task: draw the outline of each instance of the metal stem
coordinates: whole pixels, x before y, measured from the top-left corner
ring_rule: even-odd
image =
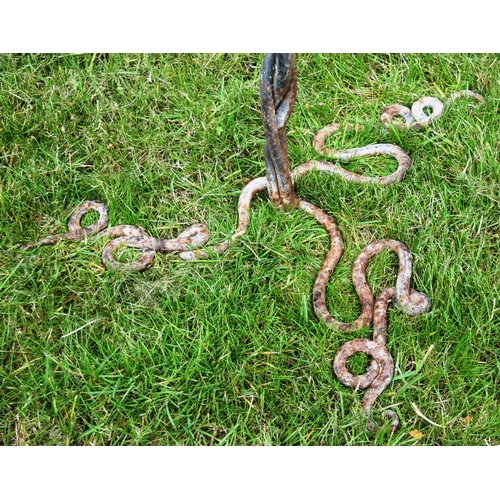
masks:
[[[286,124],[291,114],[295,102],[297,89],[297,68],[294,54],[266,54],[261,71],[260,87],[261,109],[265,132],[265,150],[266,172],[269,196],[274,205],[284,208],[293,208],[297,203],[289,164],[286,134]]]

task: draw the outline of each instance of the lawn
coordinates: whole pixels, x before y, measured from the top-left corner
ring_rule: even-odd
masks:
[[[495,54],[297,54],[299,95],[287,128],[291,168],[320,157],[311,145],[315,132],[333,122],[358,125],[328,138],[328,147],[347,148],[382,142],[396,144],[409,153],[413,163],[403,182],[387,186],[348,183],[339,177],[313,171],[297,180],[296,193],[329,213],[339,225],[345,242],[344,254],[327,288],[328,307],[337,320],[353,321],[361,310],[350,275],[354,258],[371,241],[390,237],[407,243],[414,262],[413,287],[432,298],[432,312],[412,319],[393,307],[389,309],[388,348],[395,362],[394,380],[374,405],[374,419],[387,407],[397,412],[402,423],[398,431],[369,432],[361,408],[362,392],[344,386],[335,378],[331,363],[339,347],[350,339],[372,336],[371,328],[341,334],[317,319],[312,308],[312,284],[330,246],[327,232],[302,210],[278,211],[261,192],[251,204],[251,227],[222,254],[187,263],[174,254],[158,254],[145,272],[133,273],[106,269],[100,259],[104,241],[94,236],[81,241],[65,241],[20,252],[19,245],[47,235],[66,232],[68,216],[84,200],[100,200],[109,206],[110,224],[141,225],[152,236],[173,238],[189,225],[202,221],[209,228],[211,245],[224,240],[236,230],[238,196],[248,180],[265,175],[264,136],[259,99],[260,54],[2,54],[0,60],[0,445],[500,445],[500,318],[499,275],[500,177],[499,158],[500,62]],[[386,129],[379,120],[383,109],[394,102],[408,106],[425,94],[445,101],[454,91],[469,89],[484,95],[484,104],[462,97],[445,106],[444,115],[421,130]],[[371,261],[367,278],[375,294],[396,282],[397,258],[386,251]],[[354,171],[386,176],[397,168],[394,159],[380,157],[355,160],[342,166]],[[351,370],[361,374],[367,366],[366,355],[352,357]],[[136,258],[130,249],[121,258]]]

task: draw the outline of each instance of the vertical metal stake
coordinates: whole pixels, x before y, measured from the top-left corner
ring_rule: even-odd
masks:
[[[286,134],[286,125],[291,114],[295,102],[297,89],[297,68],[294,54],[266,54],[261,71],[260,86],[261,109],[265,132],[265,150],[266,172],[269,196],[273,204],[282,208],[293,208],[297,203],[289,164]]]

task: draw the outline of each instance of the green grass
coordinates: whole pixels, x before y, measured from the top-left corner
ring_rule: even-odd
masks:
[[[0,443],[6,445],[217,445],[471,445],[500,444],[499,385],[500,381],[499,212],[499,144],[500,66],[494,54],[408,55],[297,55],[299,78],[298,100],[288,125],[290,163],[293,167],[318,156],[310,145],[314,132],[333,121],[359,123],[362,128],[328,139],[330,147],[353,147],[378,142],[395,143],[409,152],[414,164],[402,183],[386,187],[348,184],[339,178],[313,173],[297,181],[297,193],[330,213],[339,223],[345,239],[345,252],[328,288],[328,305],[338,320],[354,320],[360,308],[349,277],[353,260],[365,245],[378,238],[402,239],[410,248],[414,259],[414,288],[427,293],[434,303],[431,314],[411,319],[390,308],[388,345],[397,366],[393,382],[375,404],[375,420],[386,406],[394,407],[402,420],[397,434],[366,432],[360,404],[362,393],[340,385],[332,372],[332,358],[346,340],[371,334],[371,330],[345,335],[328,329],[312,314],[311,287],[330,243],[324,229],[301,211],[285,213],[274,208],[263,193],[253,201],[250,231],[223,255],[198,262],[182,262],[177,255],[157,255],[152,266],[144,273],[128,274],[105,270],[100,258],[103,242],[96,238],[36,248],[18,258],[19,244],[65,230],[69,213],[85,199],[99,199],[109,205],[111,224],[138,224],[153,236],[172,237],[191,223],[204,222],[209,227],[212,243],[221,241],[237,227],[236,203],[245,181],[264,174],[263,129],[259,107],[259,78],[262,55],[127,55],[0,55]],[[379,125],[381,109],[394,102],[409,105],[423,95],[443,98],[465,87],[485,95],[484,105],[461,99],[447,107],[442,118],[423,131],[387,131]],[[368,267],[375,294],[394,283],[398,263],[392,254],[383,253]],[[378,158],[350,163],[348,169],[386,174],[394,170],[394,161]],[[350,365],[359,372],[367,361],[360,355]],[[421,431],[420,440],[409,432]]]

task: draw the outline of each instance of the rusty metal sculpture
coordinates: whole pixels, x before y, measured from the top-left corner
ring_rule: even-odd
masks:
[[[410,288],[412,265],[409,249],[398,240],[381,240],[372,242],[360,253],[353,266],[353,282],[362,306],[361,316],[353,323],[343,323],[333,318],[326,305],[326,286],[343,252],[342,234],[334,219],[324,211],[295,194],[294,180],[313,170],[342,176],[347,181],[386,184],[401,181],[410,165],[410,158],[401,148],[388,144],[379,144],[342,151],[331,151],[324,147],[325,138],[339,128],[333,123],[317,133],[313,142],[318,152],[344,160],[367,155],[390,155],[398,160],[398,168],[392,175],[383,177],[368,177],[353,173],[329,162],[309,161],[291,170],[287,150],[286,126],[295,102],[297,89],[297,67],[294,54],[267,54],[264,59],[260,81],[261,109],[265,132],[265,148],[266,176],[254,179],[245,186],[238,200],[238,227],[230,239],[211,247],[210,252],[223,253],[230,243],[245,234],[250,222],[250,204],[255,193],[267,188],[270,200],[277,208],[288,209],[300,208],[313,217],[326,228],[331,240],[330,248],[313,286],[313,306],[316,315],[328,325],[340,331],[353,331],[370,325],[373,320],[374,340],[358,339],[346,343],[334,358],[334,371],[341,382],[356,389],[366,389],[362,407],[368,418],[369,430],[378,427],[369,415],[375,400],[389,384],[393,376],[394,364],[386,345],[387,311],[389,303],[393,302],[411,317],[430,310],[430,302],[426,295]],[[107,207],[99,201],[83,203],[70,217],[68,233],[50,236],[20,247],[26,250],[38,244],[54,244],[60,239],[82,239],[94,234],[115,238],[108,243],[103,252],[103,260],[108,267],[141,271],[151,264],[155,251],[165,252],[169,251],[180,252],[180,257],[185,260],[199,259],[208,255],[206,251],[192,249],[206,243],[209,231],[200,223],[186,229],[175,240],[163,240],[150,237],[142,229],[131,226],[118,226],[107,229]],[[366,279],[366,269],[370,258],[385,250],[391,250],[399,256],[399,268],[396,286],[382,291],[375,301]],[[373,358],[365,375],[357,376],[349,373],[346,365],[347,359],[357,352],[363,352]],[[144,255],[132,264],[121,264],[115,260],[113,254],[120,245],[141,249]],[[99,212],[100,220],[91,226],[82,228],[80,222],[82,215],[91,210]],[[399,420],[395,412],[387,411],[381,415],[391,419],[390,427],[393,432],[398,428]],[[387,119],[387,125],[397,112]]]

